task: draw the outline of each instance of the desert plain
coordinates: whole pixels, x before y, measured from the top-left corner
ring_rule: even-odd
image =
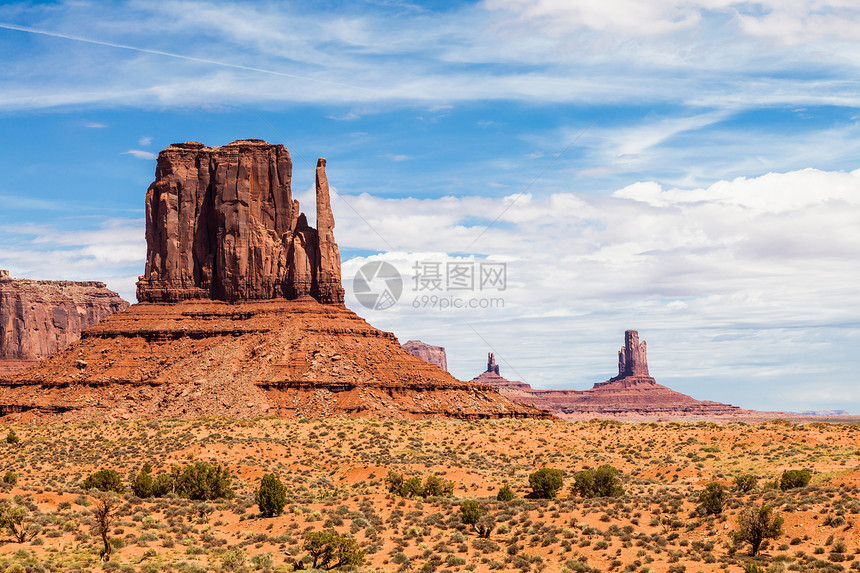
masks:
[[[302,546],[306,532],[329,530],[352,535],[366,555],[361,572],[622,571],[653,573],[743,571],[753,563],[764,571],[840,571],[860,568],[860,499],[860,426],[853,424],[798,423],[780,419],[757,423],[498,420],[254,419],[196,419],[97,423],[0,426],[2,436],[12,432],[20,441],[0,444],[0,474],[15,473],[15,484],[3,482],[0,498],[10,507],[24,507],[36,535],[20,544],[4,532],[0,546],[0,571],[196,571],[289,571],[300,567],[306,554]],[[145,461],[153,465],[153,474],[198,461],[221,464],[229,470],[234,499],[199,502],[175,496],[141,499],[131,493],[129,483]],[[116,469],[126,486],[108,534],[114,551],[109,562],[100,561],[102,541],[95,533],[94,507],[98,492],[81,488],[81,481],[98,469]],[[784,519],[781,536],[765,542],[757,556],[731,536],[743,511],[766,502]],[[624,494],[618,497],[582,498],[571,490],[574,473],[606,464],[619,468]],[[390,493],[385,478],[391,469],[407,477],[435,475],[454,484],[452,496],[404,497]],[[261,517],[254,495],[263,475],[272,472],[286,485],[287,503],[281,516]],[[565,483],[554,499],[533,499],[528,476],[542,467],[562,470]],[[462,522],[460,504],[475,499],[496,525],[486,539]],[[728,494],[721,514],[707,515],[698,510],[700,492],[712,480],[724,485]],[[777,485],[783,470],[809,469],[813,476],[808,486],[783,491]],[[758,485],[748,493],[736,490],[733,479],[746,473],[758,476]],[[497,501],[496,494],[505,483],[515,492],[513,501]]]

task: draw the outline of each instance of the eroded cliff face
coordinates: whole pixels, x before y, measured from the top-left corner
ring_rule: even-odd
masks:
[[[0,271],[0,375],[9,374],[21,370],[79,340],[82,331],[94,325],[104,318],[129,306],[118,294],[107,289],[105,284],[99,282],[47,281],[10,278],[9,271]]]
[[[284,145],[270,145],[261,139],[238,140],[222,147],[207,147],[197,142],[174,144],[159,153],[155,180],[146,193],[147,245],[146,268],[136,287],[139,302],[173,302],[196,299],[235,301],[285,298],[292,299],[308,294],[323,304],[343,304],[344,292],[341,283],[339,251],[333,237],[334,220],[331,211],[324,159],[320,159],[317,168],[317,229],[310,227],[298,204],[291,196],[292,161]]]
[[[430,345],[418,340],[410,340],[402,345],[405,350],[411,354],[420,358],[431,364],[435,364],[443,370],[447,372],[447,355],[444,347]]]

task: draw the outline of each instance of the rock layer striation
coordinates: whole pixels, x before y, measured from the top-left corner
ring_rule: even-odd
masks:
[[[78,340],[82,331],[110,315],[129,306],[118,294],[107,289],[105,284],[100,282],[48,281],[11,278],[8,271],[0,269],[0,376],[20,371]]]
[[[146,193],[147,249],[146,269],[137,286],[137,297],[140,302],[174,302],[193,299],[233,301],[285,298],[294,299],[307,294],[324,304],[343,304],[344,292],[340,280],[340,255],[333,237],[334,219],[331,211],[324,159],[320,159],[316,169],[316,201],[318,229],[311,227],[291,193],[292,161],[284,145],[271,145],[260,139],[237,140],[223,147],[207,147],[197,142],[173,144],[159,154],[155,180]]]

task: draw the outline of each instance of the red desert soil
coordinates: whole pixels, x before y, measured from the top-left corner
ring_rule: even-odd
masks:
[[[568,422],[525,420],[421,421],[361,419],[301,420],[267,419],[247,420],[203,419],[191,421],[133,421],[112,423],[2,426],[0,435],[14,429],[21,443],[0,445],[0,474],[17,473],[17,485],[3,484],[0,499],[12,506],[26,507],[40,531],[32,541],[16,544],[7,535],[0,546],[0,571],[163,571],[289,570],[306,554],[301,545],[305,532],[331,529],[354,537],[367,554],[361,572],[382,571],[583,571],[690,572],[740,571],[752,560],[768,571],[835,571],[860,568],[858,480],[860,459],[858,425],[796,424],[780,420],[760,424]],[[78,484],[95,469],[116,469],[126,482],[148,460],[157,473],[200,460],[227,465],[237,498],[199,503],[175,497],[139,499],[126,492],[110,535],[117,550],[107,567],[97,562],[101,541],[93,534],[92,493],[81,490]],[[730,537],[741,511],[766,501],[785,518],[784,533],[753,559],[748,544],[735,545]],[[624,494],[617,498],[580,499],[569,487],[576,471],[608,463],[620,469]],[[455,482],[452,497],[405,499],[388,493],[384,479],[389,470],[422,477],[433,474]],[[276,518],[260,518],[253,496],[262,475],[274,471],[288,488],[286,511]],[[544,466],[564,471],[565,485],[554,500],[527,499],[529,474]],[[459,503],[476,499],[497,524],[489,539],[482,539],[460,521]],[[714,479],[730,490],[723,514],[707,517],[696,512],[699,492]],[[783,492],[769,485],[787,468],[813,470],[811,485]],[[758,487],[747,494],[732,487],[735,476],[750,472],[759,477]],[[517,495],[512,502],[497,502],[494,494],[507,482]]]

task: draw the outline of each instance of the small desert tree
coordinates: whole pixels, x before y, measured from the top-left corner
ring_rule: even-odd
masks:
[[[603,464],[595,470],[589,469],[575,474],[572,490],[581,496],[586,498],[603,497],[620,497],[624,492],[619,476],[619,470],[608,464]]]
[[[706,484],[705,488],[699,495],[699,502],[706,515],[718,515],[722,512],[726,499],[726,491],[723,485],[717,482],[711,482]]]
[[[228,469],[219,465],[214,465],[200,461],[186,467],[175,481],[176,490],[179,495],[188,499],[204,501],[218,499],[231,499],[236,496],[230,485],[231,480]]]
[[[153,483],[154,481],[151,475],[152,467],[150,463],[146,462],[143,466],[140,471],[133,479],[131,485],[131,489],[135,496],[142,498],[147,498],[153,496]]]
[[[303,548],[312,557],[312,569],[318,569],[329,570],[348,567],[356,567],[362,565],[365,559],[365,552],[361,550],[355,539],[348,535],[341,535],[334,531],[316,532],[305,533]]]
[[[264,475],[261,481],[260,486],[255,495],[255,500],[263,517],[274,517],[282,514],[284,508],[287,500],[286,493],[286,488],[282,482],[276,477],[274,473]]]
[[[116,517],[116,511],[121,501],[119,497],[108,493],[98,495],[93,512],[94,519],[93,532],[101,537],[103,544],[103,549],[100,555],[101,560],[106,562],[109,561],[112,551],[112,547],[110,543],[109,535],[110,527]]]
[[[11,508],[5,505],[0,505],[0,529],[7,529],[17,543],[23,543],[32,539],[38,533],[38,529],[32,517],[26,508],[21,507]]]
[[[758,507],[751,507],[741,514],[738,521],[738,529],[732,533],[732,537],[739,542],[749,542],[751,546],[751,552],[753,556],[757,554],[764,540],[769,539],[776,539],[783,534],[782,527],[784,520],[780,515],[774,514],[772,506],[764,504]]]
[[[482,516],[482,510],[478,502],[470,500],[462,502],[460,507],[461,515],[461,521],[466,525],[471,525],[481,538],[488,538],[495,527],[495,521],[491,516]]]
[[[15,434],[14,430],[10,429],[5,439],[6,439],[6,443],[12,445],[17,445],[20,441],[19,437]]]
[[[533,491],[534,497],[554,499],[561,488],[563,484],[563,474],[561,470],[550,468],[543,468],[529,475],[529,483]]]
[[[736,476],[734,480],[734,485],[737,490],[744,493],[751,491],[757,487],[758,477],[754,474],[741,474],[743,475]]]
[[[125,492],[125,487],[120,476],[115,470],[109,469],[101,469],[88,476],[81,484],[82,489],[97,489],[101,491],[110,491],[121,494]]]

